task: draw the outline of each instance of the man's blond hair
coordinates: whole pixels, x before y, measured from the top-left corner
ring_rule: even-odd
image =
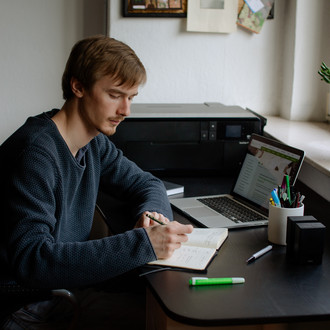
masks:
[[[81,40],[76,43],[72,49],[65,68],[62,78],[62,82],[63,98],[66,100],[70,99],[73,95],[71,88],[71,79],[74,77],[82,84],[84,88],[89,89],[100,79],[105,76],[111,76],[116,84],[120,86],[124,85],[128,87],[144,84],[146,81],[146,71],[140,60],[132,49],[128,45],[113,38],[101,35],[98,35]]]

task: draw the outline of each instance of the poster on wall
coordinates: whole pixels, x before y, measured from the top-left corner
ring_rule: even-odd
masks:
[[[236,21],[237,21],[238,0],[188,0],[187,17],[187,31],[204,32],[230,33],[236,31],[237,27]]]
[[[241,10],[238,17],[237,24],[246,29],[255,33],[260,33],[261,30],[267,18],[271,17],[274,6],[274,0],[245,0]]]
[[[126,17],[187,17],[187,0],[123,0],[123,16]]]

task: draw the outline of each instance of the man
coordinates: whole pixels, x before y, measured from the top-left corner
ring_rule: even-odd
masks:
[[[69,57],[62,80],[63,97],[66,101],[60,110],[55,109],[28,119],[25,124],[3,143],[0,149],[1,161],[1,188],[4,194],[1,200],[2,215],[1,244],[1,266],[2,278],[14,279],[25,286],[35,288],[75,288],[93,286],[128,272],[158,258],[167,258],[188,239],[186,234],[192,232],[192,226],[182,225],[172,220],[171,210],[164,187],[160,180],[143,171],[125,157],[110,141],[107,136],[114,134],[118,125],[130,114],[130,104],[138,92],[138,87],[146,81],[145,69],[132,49],[117,40],[103,36],[97,36],[82,40],[74,46]],[[127,232],[97,240],[89,240],[98,189],[129,203],[136,226]],[[29,314],[42,310],[37,304],[27,309]],[[166,224],[160,225],[149,218],[148,213]],[[117,219],[117,221],[129,221],[129,219]]]

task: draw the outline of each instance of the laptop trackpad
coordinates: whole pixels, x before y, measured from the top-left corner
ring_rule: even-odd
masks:
[[[200,206],[202,207],[198,207],[184,208],[184,211],[196,218],[216,216],[218,216],[220,215],[216,212],[206,207]]]
[[[233,222],[227,218],[220,214],[215,212],[208,208],[201,206],[203,207],[187,208],[184,211],[186,212],[192,217],[207,227],[233,227]]]

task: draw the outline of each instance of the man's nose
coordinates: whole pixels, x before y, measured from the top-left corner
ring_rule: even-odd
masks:
[[[125,116],[125,117],[130,115],[130,108],[131,102],[128,98],[124,98],[121,103],[118,112],[119,110],[120,115]]]

